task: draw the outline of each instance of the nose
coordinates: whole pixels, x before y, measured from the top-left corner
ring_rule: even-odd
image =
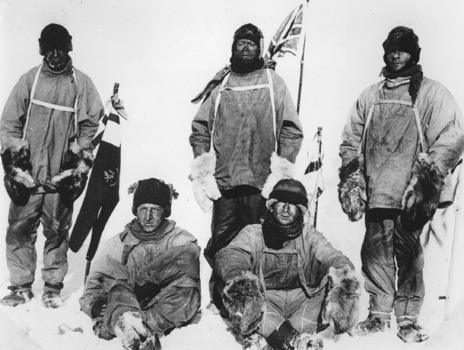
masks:
[[[288,212],[290,207],[289,203],[284,203],[283,210]]]
[[[399,56],[399,51],[397,50],[393,51],[392,50],[392,54],[394,58],[400,57]]]
[[[145,217],[145,220],[149,221],[153,219],[153,212],[151,210],[147,210]]]

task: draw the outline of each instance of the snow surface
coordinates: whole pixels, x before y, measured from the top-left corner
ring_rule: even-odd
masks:
[[[4,105],[9,93],[21,74],[41,62],[36,41],[42,28],[51,21],[65,24],[73,37],[73,59],[76,66],[91,77],[105,100],[110,96],[114,82],[120,82],[120,94],[130,118],[124,126],[120,201],[104,232],[104,240],[119,232],[130,219],[131,196],[127,195],[127,187],[140,178],[156,176],[174,184],[181,196],[173,205],[173,219],[196,236],[204,249],[210,233],[210,214],[204,214],[195,203],[187,177],[192,156],[188,141],[190,122],[198,107],[189,103],[210,77],[228,61],[233,31],[241,24],[252,22],[262,29],[267,43],[281,21],[297,2],[286,0],[261,1],[257,0],[136,1],[45,0],[2,0],[0,6],[1,78],[0,105]],[[359,270],[360,264],[359,254],[364,230],[362,222],[350,224],[339,208],[336,190],[340,133],[352,105],[363,89],[376,81],[382,64],[381,44],[392,27],[400,24],[412,27],[419,35],[422,48],[421,61],[426,75],[443,83],[462,106],[464,87],[459,69],[464,61],[464,25],[462,18],[464,3],[457,0],[389,0],[312,0],[307,19],[308,34],[301,114],[307,141],[311,140],[318,126],[322,126],[325,150],[324,177],[326,189],[320,200],[318,227],[336,247],[349,256]],[[463,266],[463,214],[457,221],[459,235],[453,236],[456,209],[453,205],[445,214],[448,226],[446,230],[437,222],[442,245],[433,240],[426,248],[425,268],[426,296],[421,319],[432,338],[424,344],[405,345],[395,336],[396,327],[381,335],[363,338],[343,336],[337,341],[328,339],[325,344],[327,349],[463,349],[460,338],[464,322],[464,276],[461,272]],[[99,340],[93,335],[89,318],[79,311],[78,300],[82,292],[86,245],[76,254],[69,252],[69,270],[63,291],[65,306],[55,310],[44,309],[40,300],[42,289],[40,267],[43,238],[39,228],[37,277],[33,289],[36,297],[28,304],[12,308],[0,306],[0,349],[71,349],[120,349],[118,341]],[[207,285],[210,269],[202,257],[201,266],[203,316],[199,323],[175,331],[161,340],[164,349],[241,349],[220,318],[205,307],[209,301]],[[283,76],[295,96],[299,66],[291,59],[281,59],[276,71]],[[0,230],[6,232],[8,200],[4,187],[0,186]],[[0,264],[0,291],[7,294],[8,274],[4,260]],[[455,243],[454,271],[448,288],[448,270],[453,239]],[[298,161],[299,169],[304,169],[307,151],[302,149]],[[362,318],[367,314],[367,297],[362,295]],[[440,297],[445,295],[450,290],[448,306]],[[76,215],[81,203],[81,197],[74,206]],[[0,252],[5,250],[5,241],[0,239]]]

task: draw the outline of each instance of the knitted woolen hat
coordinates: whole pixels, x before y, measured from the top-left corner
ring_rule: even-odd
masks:
[[[307,209],[308,202],[306,190],[304,186],[300,181],[293,179],[282,179],[275,185],[267,200],[266,205],[268,209],[272,207],[276,202],[283,202],[293,204],[299,207],[302,211],[304,213]]]
[[[177,193],[172,186],[167,184],[163,181],[155,178],[150,178],[148,179],[140,180],[129,188],[129,193],[135,192],[134,193],[132,211],[135,216],[138,208],[141,204],[146,204],[146,203],[158,205],[164,209],[164,214],[166,218],[170,216],[171,212],[172,197],[177,198]]]
[[[263,35],[260,29],[254,25],[250,23],[243,25],[236,30],[234,34],[232,48],[233,53],[235,45],[239,39],[247,39],[252,41],[258,46],[259,50],[259,57],[263,49]]]
[[[40,54],[43,55],[49,50],[58,49],[56,50],[72,51],[72,37],[69,33],[66,28],[58,24],[52,23],[43,28],[39,39]]]
[[[383,43],[384,53],[384,60],[386,63],[386,55],[391,52],[396,50],[406,52],[410,54],[412,63],[416,64],[419,62],[421,49],[418,43],[419,39],[412,29],[403,26],[399,26],[392,29],[388,35],[387,39]]]

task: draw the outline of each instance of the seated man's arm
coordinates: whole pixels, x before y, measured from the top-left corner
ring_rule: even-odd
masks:
[[[170,249],[157,258],[159,262],[156,266],[157,271],[155,273],[160,276],[160,291],[153,300],[149,303],[147,308],[144,312],[146,319],[151,328],[158,334],[163,334],[170,330],[188,323],[192,319],[199,309],[201,301],[200,294],[200,285],[199,262],[200,249],[197,244],[192,242],[184,245],[174,247]]]

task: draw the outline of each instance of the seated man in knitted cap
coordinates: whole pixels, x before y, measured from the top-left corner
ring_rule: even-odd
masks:
[[[218,252],[215,257],[214,271],[224,282],[222,292],[223,301],[234,331],[243,342],[244,349],[296,349],[301,350],[322,348],[322,340],[311,334],[323,329],[329,324],[335,334],[350,332],[358,319],[359,283],[354,273],[352,264],[348,258],[335,248],[317,231],[303,220],[307,207],[307,195],[304,187],[298,180],[286,179],[279,181],[274,187],[266,203],[267,211],[263,223],[246,226],[229,245]]]
[[[366,279],[365,287],[370,297],[368,318],[359,324],[359,334],[379,333],[390,327],[390,319],[393,309],[398,326],[398,335],[404,342],[421,342],[429,337],[418,322],[418,318],[425,294],[423,275],[424,259],[420,239],[420,235],[425,224],[432,218],[439,203],[445,177],[456,164],[464,148],[464,131],[462,114],[450,92],[439,83],[425,77],[419,64],[420,50],[417,36],[411,28],[397,27],[391,30],[383,44],[385,66],[382,71],[385,79],[367,88],[358,99],[344,128],[340,150],[342,161],[340,172],[339,196],[342,207],[352,221],[358,221],[366,210],[365,226],[366,231],[363,245],[361,249],[362,270]]]
[[[126,225],[123,231],[109,240],[99,253],[86,282],[84,293],[80,300],[81,309],[91,317],[94,323],[93,330],[99,338],[110,339],[115,336],[120,339],[125,349],[160,349],[159,336],[166,334],[175,328],[188,324],[196,315],[200,306],[199,248],[194,237],[188,232],[178,227],[174,221],[166,219],[170,216],[172,198],[178,196],[173,187],[157,179],[152,178],[141,180],[130,189],[135,190],[132,211],[136,218]]]

